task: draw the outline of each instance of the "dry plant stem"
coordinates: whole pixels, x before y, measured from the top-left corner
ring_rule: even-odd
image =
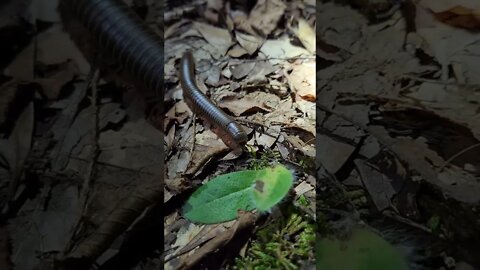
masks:
[[[193,121],[192,122],[193,128],[192,126],[193,130],[192,135],[193,136],[192,141],[192,147],[190,148],[189,155],[192,156],[192,152],[193,153],[195,149],[196,133],[196,116],[195,113],[192,117]],[[189,165],[191,161],[192,160],[190,160]]]
[[[81,226],[80,226],[82,219],[83,213],[87,212],[86,211],[86,203],[88,200],[88,188],[91,181],[92,171],[93,171],[95,162],[98,155],[98,147],[97,134],[98,120],[98,110],[96,102],[97,97],[97,93],[96,84],[99,78],[99,69],[94,69],[92,65],[90,72],[88,76],[86,86],[86,90],[91,84],[92,88],[92,106],[94,106],[94,115],[95,113],[94,122],[94,133],[93,140],[94,149],[92,153],[92,160],[90,160],[89,167],[82,186],[82,191],[80,197],[80,204],[82,208],[81,214],[78,218],[76,222],[69,241],[64,249],[64,253],[68,252],[71,248],[73,244],[72,240],[74,239],[77,233]]]
[[[108,217],[93,234],[90,235],[87,239],[80,243],[78,247],[63,260],[76,259],[83,259],[90,262],[94,262],[112,243],[119,235],[129,228],[136,219],[144,212],[146,208],[157,202],[162,198],[163,194],[162,182],[155,176],[151,181],[137,187],[133,194],[120,204]]]
[[[444,165],[439,169],[439,172],[442,172],[445,167],[449,164],[456,158],[460,156],[466,152],[471,150],[479,146],[480,146],[480,143],[478,143],[473,145],[472,145],[462,150],[448,159],[449,160],[446,160]]]
[[[93,139],[92,144],[93,146],[92,157],[88,167],[87,173],[82,187],[82,192],[80,200],[82,207],[84,207],[84,213],[87,209],[87,204],[90,187],[92,180],[95,174],[95,166],[99,153],[99,145],[98,141],[99,137],[99,110],[97,102],[97,94],[98,90],[97,88],[97,84],[99,77],[99,70],[96,70],[94,74],[92,87],[91,90],[92,92],[91,103],[93,107],[94,114],[93,125],[94,126],[93,131]]]
[[[431,229],[423,225],[412,221],[406,218],[399,216],[397,213],[389,211],[384,211],[382,214],[391,218],[397,221],[416,228],[423,231],[427,233],[432,233]]]

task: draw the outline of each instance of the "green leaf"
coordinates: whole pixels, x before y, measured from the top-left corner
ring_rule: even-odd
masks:
[[[183,209],[183,216],[191,221],[198,223],[210,224],[228,221],[235,219],[238,215],[238,210],[251,211],[255,209],[262,211],[266,211],[282,200],[288,192],[293,183],[293,177],[291,172],[282,165],[278,165],[275,167],[262,170],[248,170],[230,173],[216,177],[195,191],[189,199]]]
[[[317,269],[326,270],[348,269],[351,270],[382,270],[386,269],[393,270],[407,270],[408,268],[406,259],[400,251],[376,234],[366,229],[356,229],[352,231],[351,238],[346,241],[342,241],[335,239],[325,238],[317,241],[317,245],[316,249],[317,255]]]
[[[219,176],[213,179],[195,191],[189,199],[184,207],[183,212],[184,217],[194,222],[210,224],[223,222],[232,220],[237,218],[237,211],[240,209],[248,211],[255,209],[251,199],[251,190],[253,182],[261,171],[248,170],[244,171],[230,173]]]
[[[261,211],[266,211],[281,201],[287,194],[293,184],[293,175],[288,169],[281,165],[277,165],[277,166],[263,170],[261,174],[259,174],[257,179],[255,179],[255,187],[252,191],[252,199],[257,209]]]

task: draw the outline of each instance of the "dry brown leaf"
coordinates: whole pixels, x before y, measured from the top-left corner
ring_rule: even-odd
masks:
[[[359,172],[362,179],[363,183],[370,195],[378,211],[381,211],[389,207],[390,207],[391,203],[390,199],[396,194],[396,192],[392,185],[392,180],[385,175],[374,169],[369,166],[363,161],[357,159],[354,162]]]
[[[241,33],[237,31],[235,34],[238,42],[250,55],[254,54],[257,51],[261,44],[261,40],[258,38],[254,36]]]
[[[80,104],[86,94],[87,88],[86,83],[82,82],[73,84],[74,90],[68,98],[54,104],[52,106],[61,107],[62,111],[52,126],[53,140],[58,142],[51,151],[49,156],[53,160],[52,167],[56,170],[62,170],[67,163],[67,159],[73,146],[79,141],[79,137],[88,133],[92,121],[86,118],[92,119],[91,110],[88,109],[80,110]]]
[[[471,30],[480,30],[480,9],[476,10],[471,10],[461,6],[456,6],[446,11],[440,12],[435,14],[435,17],[439,20],[447,24],[457,27],[459,27]]]
[[[202,230],[195,236],[193,237],[189,243],[182,248],[177,251],[176,254],[179,254],[187,252],[199,246],[213,238],[218,236],[218,235],[222,234],[229,228],[233,226],[236,221],[234,219],[233,221],[225,222],[226,223],[207,225],[203,226]]]
[[[314,102],[316,99],[316,90],[315,86],[316,82],[316,72],[315,63],[309,62],[305,62],[298,65],[292,65],[292,72],[286,76],[292,89],[300,96],[304,99],[310,101]]]
[[[473,30],[480,30],[480,5],[478,1],[470,0],[462,0],[458,1],[446,0],[424,0],[420,2],[421,7],[422,6],[429,9],[434,12],[435,18],[444,23],[457,27]]]
[[[242,47],[237,44],[233,48],[228,51],[228,55],[235,58],[238,58],[242,56],[247,54],[248,52]]]
[[[316,140],[317,138],[317,144],[321,146],[317,149],[318,153],[318,161],[324,166],[326,170],[333,174],[337,172],[350,157],[353,152],[354,152],[355,148],[354,146],[334,140],[327,136],[317,133]]]
[[[248,62],[240,64],[234,66],[230,66],[230,70],[232,74],[235,79],[241,79],[249,74],[253,69],[255,65],[255,62]]]
[[[256,135],[250,140],[248,144],[253,145],[256,141],[257,145],[261,145],[265,147],[266,148],[270,148],[272,147],[276,140],[276,138],[271,136],[267,134],[256,132]]]
[[[316,32],[322,40],[326,43],[351,53],[357,53],[362,47],[363,40],[362,39],[365,33],[365,28],[368,22],[367,19],[354,9],[346,8],[331,2],[324,4],[317,3],[317,11]]]
[[[267,81],[266,75],[268,75],[277,70],[279,66],[274,66],[268,61],[257,61],[254,67],[248,75],[247,80],[246,78],[245,83],[259,83]]]
[[[292,45],[287,37],[283,37],[275,40],[267,40],[262,46],[260,51],[267,56],[272,64],[276,64],[281,61],[269,58],[290,58],[297,57],[303,55],[311,55],[308,51],[303,48],[296,46]]]
[[[187,21],[188,20],[181,20],[177,22],[170,25],[166,28],[164,32],[164,36],[165,40],[169,39],[171,37],[175,34],[179,32],[182,26],[191,22]]]
[[[34,199],[26,201],[17,217],[9,220],[9,231],[11,232],[12,244],[12,253],[17,255],[11,258],[16,268],[25,269],[47,269],[52,267],[38,268],[33,265],[40,263],[40,259],[36,256],[38,252],[47,250],[56,251],[62,250],[66,246],[70,236],[70,232],[74,229],[76,218],[81,215],[78,187],[66,181],[55,185],[51,184],[45,184],[44,188],[51,197],[48,204],[46,203],[46,195],[44,191]],[[45,209],[40,210],[38,205],[46,205]]]
[[[463,125],[469,128],[475,137],[480,141],[480,130],[478,110],[478,104],[480,101],[480,95],[472,95],[471,89],[462,89],[462,87],[454,86],[448,86],[436,83],[425,82],[419,86],[417,90],[405,95],[419,101],[426,109],[442,117]]]
[[[180,100],[166,113],[165,118],[170,120],[174,119],[178,121],[178,123],[184,123],[185,119],[189,117],[189,113],[190,111],[187,104],[182,100]]]
[[[249,20],[251,24],[254,28],[265,36],[269,35],[272,31],[276,29],[279,21],[285,12],[286,6],[281,0],[258,0],[255,6],[252,10],[249,15]]]
[[[218,50],[219,54],[223,56],[226,55],[227,50],[233,44],[232,39],[228,30],[212,26],[207,24],[195,22],[194,26],[207,42]]]
[[[177,175],[185,173],[191,160],[191,156],[189,151],[185,150],[186,151],[182,151],[177,155],[171,158],[167,164],[167,173],[168,171],[167,177],[170,178],[175,178]]]
[[[99,145],[102,150],[98,158],[98,161],[118,166],[124,168],[128,168],[141,171],[156,173],[162,162],[158,159],[159,153],[163,144],[159,138],[164,135],[152,126],[144,119],[141,119],[137,121],[129,121],[118,131],[109,130],[100,134]],[[117,118],[116,114],[117,110],[104,116],[105,122],[102,126],[106,126],[107,122],[116,123],[120,122],[121,112]]]
[[[215,148],[219,147],[223,145],[216,134],[210,130],[208,129],[201,133],[197,133],[195,137],[195,140],[197,144],[207,146],[211,148]]]
[[[315,123],[314,119],[310,118],[299,118],[295,119],[292,126],[300,129],[308,133],[313,137],[314,137],[316,133],[315,128]]]
[[[212,67],[208,70],[206,72],[207,79],[205,80],[205,84],[207,84],[213,86],[218,86],[221,78],[221,71],[220,67],[216,66],[210,66]],[[204,74],[203,76],[205,76]]]
[[[58,65],[58,71],[54,75],[44,78],[34,80],[41,85],[42,92],[48,99],[52,100],[56,100],[58,97],[62,88],[66,85],[65,84],[73,80],[79,72],[78,67],[74,61],[70,60],[65,62]]]
[[[178,231],[176,240],[172,247],[175,248],[181,249],[190,243],[192,239],[193,239],[202,231],[204,226],[206,225],[201,225],[199,226],[192,223],[190,223],[187,227],[183,227]]]
[[[184,174],[188,166],[192,159],[192,154],[191,150],[195,141],[194,138],[196,130],[195,129],[195,125],[190,125],[193,120],[192,118],[184,125],[185,127],[177,133],[180,135],[178,141],[173,147],[176,147],[181,150],[179,151],[166,163],[167,167],[167,178],[171,179],[175,179],[179,174]]]
[[[234,115],[239,116],[247,112],[251,112],[256,110],[265,111],[270,111],[266,105],[265,101],[255,98],[248,95],[240,99],[237,97],[227,96],[221,99],[221,102],[219,102],[219,107],[227,109],[233,113]]]
[[[369,159],[375,156],[380,152],[381,148],[381,147],[378,141],[372,136],[368,136],[364,141],[360,149],[359,154]]]
[[[297,97],[294,106],[304,114],[304,117],[307,117],[313,119],[315,118],[315,108],[316,104],[313,102],[308,101],[304,99],[300,98]]]
[[[442,67],[442,74],[441,79],[444,81],[448,80],[449,76],[449,66],[455,58],[455,62],[460,63],[463,58],[462,55],[467,54],[465,50],[469,44],[470,45],[480,41],[480,35],[466,31],[462,29],[452,27],[452,26],[436,22],[433,14],[420,5],[417,9],[416,25],[417,23],[417,32],[425,41],[432,53],[432,54],[441,65]]]
[[[214,133],[210,131],[205,131],[210,134],[202,135],[198,134],[197,144],[196,143],[192,156],[191,162],[185,175],[194,175],[200,173],[205,165],[211,160],[218,156],[224,154],[230,150]]]
[[[292,135],[288,135],[284,132],[281,132],[282,136],[296,149],[303,153],[305,155],[311,157],[315,157],[316,155],[314,144],[305,144],[305,142],[297,136]]]
[[[316,34],[314,29],[309,25],[307,21],[303,19],[299,19],[298,22],[298,26],[292,29],[294,33],[299,39],[307,50],[312,53],[315,53],[316,45]]]
[[[1,167],[0,175],[4,174],[2,170],[8,169],[7,176],[8,174],[8,181],[5,185],[10,185],[9,194],[11,200],[15,194],[21,176],[23,171],[23,167],[31,147],[34,125],[34,106],[33,102],[29,102],[17,119],[14,127],[8,138],[0,138],[0,162],[3,163]]]
[[[440,173],[438,173],[432,168],[444,166],[445,162],[435,151],[431,150],[423,138],[419,137],[417,140],[405,139],[399,139],[391,140],[390,144],[392,148],[402,160],[408,162],[409,166],[419,172],[424,179],[431,184],[439,188],[446,195],[459,201],[469,203],[478,203],[480,200],[480,187],[477,182],[467,175],[452,170],[449,172],[444,171]],[[374,131],[379,131],[380,129]]]
[[[203,258],[208,254],[222,247],[228,243],[234,236],[245,228],[251,226],[255,223],[259,216],[257,213],[247,212],[240,210],[239,209],[238,214],[239,218],[234,222],[234,225],[229,228],[225,233],[221,234],[207,242],[207,243],[199,248],[195,253],[181,261],[181,266],[180,264],[179,269],[191,269],[195,265]]]
[[[40,33],[37,37],[37,49],[33,43],[23,50],[7,68],[9,74],[17,78],[31,81],[33,79],[33,69],[35,50],[36,52],[36,60],[48,65],[62,63],[71,58],[78,66],[80,73],[84,75],[87,75],[90,69],[90,64],[85,59],[82,54],[70,38],[69,34],[62,31],[62,25],[55,25],[45,32]],[[54,50],[51,48],[57,48]]]
[[[234,30],[234,28],[241,30],[247,33],[252,35],[256,35],[255,31],[253,30],[247,15],[244,12],[235,10],[235,11],[230,12],[230,16],[229,17],[227,17],[231,19],[231,24],[233,25],[228,25],[229,30]],[[230,22],[230,20],[227,20],[227,23]]]

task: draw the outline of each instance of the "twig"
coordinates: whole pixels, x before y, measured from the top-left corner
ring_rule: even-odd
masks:
[[[445,162],[442,166],[442,167],[439,168],[438,172],[444,171],[443,170],[444,168],[456,158],[468,151],[469,151],[479,146],[480,146],[480,143],[479,143],[472,145],[462,150],[456,154],[451,157],[447,160]]]
[[[407,75],[403,77],[409,79],[414,80],[419,82],[434,83],[432,84],[451,85],[457,86],[472,87],[479,87],[479,85],[477,84],[464,84],[456,82],[451,82],[439,80],[431,79],[427,79],[409,75]]]
[[[395,220],[396,221],[403,223],[423,231],[427,233],[432,233],[432,230],[425,226],[421,224],[415,222],[411,220],[398,215],[397,214],[387,210],[382,213],[384,215]]]
[[[99,153],[99,142],[98,144],[99,136],[99,108],[97,102],[97,86],[96,86],[99,76],[99,70],[97,70],[94,75],[92,86],[92,96],[91,101],[94,111],[94,116],[93,120],[94,122],[94,126],[93,133],[94,131],[93,140],[93,144],[92,142],[94,148],[92,152],[92,158],[90,162],[84,182],[82,186],[82,192],[80,201],[82,206],[84,207],[84,211],[86,211],[88,198],[88,194],[90,189],[90,185],[93,177],[95,173],[95,166]]]
[[[195,148],[196,132],[196,116],[197,115],[193,114],[192,119],[193,128],[192,135],[193,136],[192,141],[192,147],[190,148],[189,155],[192,156],[192,152],[193,154]],[[186,166],[190,165],[191,160],[190,160],[188,165]]]
[[[92,85],[92,97],[91,101],[94,108],[94,115],[95,113],[94,122],[94,132],[93,141],[94,149],[92,153],[92,159],[90,163],[82,185],[82,190],[80,196],[80,204],[82,208],[81,214],[78,218],[71,236],[70,241],[65,248],[63,252],[68,252],[71,248],[73,244],[72,241],[80,227],[83,215],[86,211],[88,198],[88,193],[90,186],[91,178],[93,174],[94,170],[94,166],[98,155],[99,150],[98,145],[98,116],[97,97],[97,93],[96,84],[98,80],[99,76],[99,70],[97,69],[93,70],[93,75],[87,83],[87,89],[90,84]]]

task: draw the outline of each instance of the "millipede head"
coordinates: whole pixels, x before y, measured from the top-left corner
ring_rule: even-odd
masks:
[[[247,142],[248,138],[247,139],[247,135],[241,126],[235,122],[231,122],[227,127],[228,133],[232,136],[234,140],[237,144],[241,145]]]

